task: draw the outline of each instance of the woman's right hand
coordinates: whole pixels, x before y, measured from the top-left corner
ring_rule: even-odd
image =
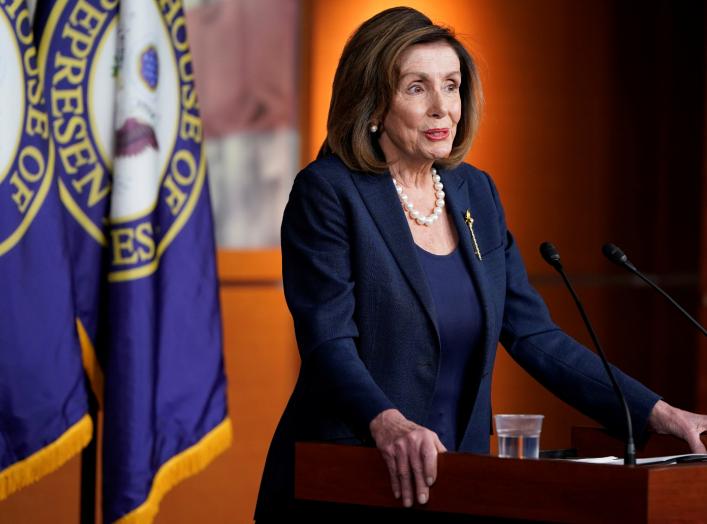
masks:
[[[429,499],[429,487],[435,482],[437,474],[437,454],[446,450],[436,433],[407,419],[397,409],[387,409],[376,416],[369,425],[372,436],[383,457],[388,469],[392,488],[395,498],[401,498],[405,507],[412,506],[414,493],[416,493],[418,503],[425,504]]]

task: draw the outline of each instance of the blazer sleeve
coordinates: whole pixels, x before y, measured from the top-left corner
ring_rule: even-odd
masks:
[[[530,285],[519,250],[507,228],[504,214],[497,191],[491,179],[487,177],[499,217],[500,230],[505,237],[504,242],[506,270],[506,300],[501,330],[500,341],[511,357],[537,380],[557,396],[617,434],[625,434],[625,419],[623,410],[598,355],[589,350],[562,331],[552,320],[544,302],[536,290]],[[634,379],[612,366],[613,371],[629,405],[634,433],[638,436],[645,432],[651,410],[660,397]]]
[[[286,300],[294,321],[295,332],[302,363],[303,377],[318,382],[316,390],[324,391],[359,433],[368,434],[368,424],[379,413],[394,406],[375,382],[359,356],[356,345],[358,329],[354,319],[355,299],[350,253],[352,240],[344,206],[332,185],[326,178],[309,169],[304,169],[296,178],[284,213],[281,231],[283,282]]]

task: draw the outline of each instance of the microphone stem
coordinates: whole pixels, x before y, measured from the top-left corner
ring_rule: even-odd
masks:
[[[557,264],[556,268],[560,274],[570,292],[575,303],[586,326],[592,340],[601,358],[602,363],[610,380],[616,395],[620,398],[625,414],[627,435],[624,458],[624,465],[636,465],[636,451],[633,436],[632,421],[629,408],[624,395],[616,380],[605,354],[590,322],[585,310],[567,276],[561,266]]]
[[[682,313],[687,319],[691,321],[704,336],[707,336],[707,330],[683,308],[669,295],[653,282],[645,276],[634,266],[627,261],[624,265],[632,272],[651,287],[657,291]]]

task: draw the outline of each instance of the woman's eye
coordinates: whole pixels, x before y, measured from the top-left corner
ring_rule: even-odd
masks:
[[[453,82],[446,85],[446,90],[449,92],[455,92],[458,90],[458,86],[457,84]]]
[[[423,87],[418,84],[414,84],[408,88],[408,93],[413,94],[418,94],[422,92],[423,92]]]

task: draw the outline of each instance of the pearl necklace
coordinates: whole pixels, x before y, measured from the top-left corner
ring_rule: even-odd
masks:
[[[413,203],[409,201],[409,197],[405,193],[401,185],[392,177],[393,183],[402,205],[404,209],[415,222],[420,225],[430,226],[438,219],[442,212],[442,209],[445,205],[445,195],[441,181],[441,177],[437,173],[436,169],[432,167],[431,172],[435,194],[435,205],[431,214],[427,216],[423,216],[419,211],[415,209]]]

